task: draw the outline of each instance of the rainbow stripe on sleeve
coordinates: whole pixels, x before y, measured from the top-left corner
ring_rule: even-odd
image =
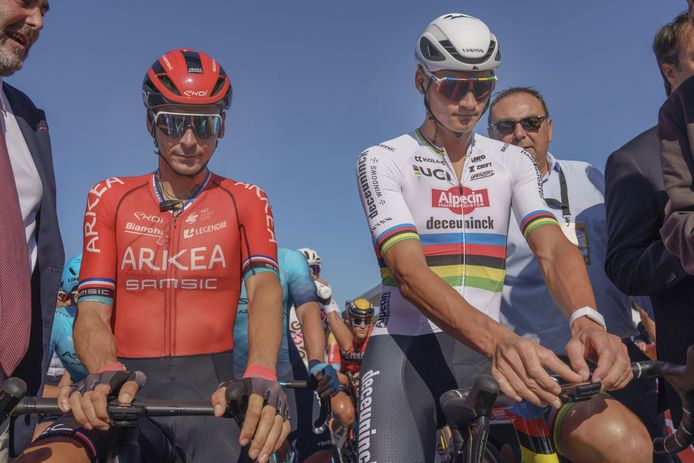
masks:
[[[379,257],[383,255],[388,249],[398,242],[409,239],[419,239],[419,235],[416,228],[413,224],[405,223],[406,224],[401,224],[386,230],[376,238],[374,244]]]
[[[520,228],[526,240],[531,232],[540,226],[548,224],[553,224],[558,225],[556,217],[550,212],[543,210],[538,210],[532,212],[524,217],[521,222]]]

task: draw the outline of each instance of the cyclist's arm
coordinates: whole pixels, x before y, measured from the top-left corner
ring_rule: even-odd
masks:
[[[532,231],[528,236],[527,241],[536,258],[549,290],[555,302],[562,312],[568,319],[575,310],[587,306],[596,309],[596,302],[583,258],[578,248],[569,241],[558,226],[541,226]]]
[[[322,363],[324,361],[326,348],[325,343],[325,338],[320,313],[320,309],[317,302],[307,302],[296,308],[296,314],[301,324],[307,356],[308,360],[317,360]]]
[[[277,275],[273,272],[261,272],[247,278],[245,283],[248,297],[248,328],[249,332],[248,341],[248,365],[258,365],[270,369],[273,373],[276,369],[276,365],[282,334],[282,315],[281,302],[282,292]]]
[[[89,373],[93,373],[108,365],[117,364],[116,341],[110,324],[112,305],[94,301],[85,301],[78,304],[79,316],[75,321],[73,337],[77,354]]]
[[[331,331],[340,347],[344,351],[349,351],[353,346],[354,337],[350,328],[346,324],[338,312],[329,312],[327,316]]]

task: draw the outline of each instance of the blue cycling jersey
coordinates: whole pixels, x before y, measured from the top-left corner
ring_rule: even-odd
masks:
[[[278,376],[287,373],[291,370],[289,358],[289,342],[293,342],[288,335],[289,311],[292,306],[298,307],[308,302],[318,302],[315,284],[311,276],[308,264],[303,254],[297,251],[284,248],[278,248],[278,258],[282,291],[283,321],[283,328],[282,339],[278,359],[277,370]],[[234,330],[234,359],[235,375],[240,376],[245,369],[248,355],[248,301],[244,284],[242,288]]]
[[[73,338],[73,327],[77,308],[75,305],[66,307],[57,307],[56,310],[51,335],[50,346],[51,352],[55,352],[59,358],[63,366],[68,372],[73,382],[83,379],[87,374],[87,370],[82,364],[77,355],[75,350]]]

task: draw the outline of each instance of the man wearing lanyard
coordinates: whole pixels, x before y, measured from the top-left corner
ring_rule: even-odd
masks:
[[[547,151],[552,138],[552,123],[544,99],[536,89],[515,86],[502,92],[495,97],[490,106],[488,131],[492,138],[522,147],[533,156],[542,177],[542,186],[545,199],[568,239],[579,248],[584,258],[599,309],[604,316],[608,331],[626,340],[632,360],[645,360],[645,356],[628,339],[638,333],[632,321],[628,298],[609,281],[604,272],[607,238],[604,199],[604,177],[596,168],[585,162],[558,160]],[[509,225],[507,248],[507,268],[501,304],[502,321],[518,334],[531,338],[558,353],[564,353],[564,348],[570,338],[569,322],[557,307],[548,291],[539,264],[515,222]],[[656,398],[655,383],[632,382],[627,388],[610,394],[623,403],[642,419],[652,435],[662,432],[663,418],[656,419]],[[559,412],[557,420],[568,414]]]

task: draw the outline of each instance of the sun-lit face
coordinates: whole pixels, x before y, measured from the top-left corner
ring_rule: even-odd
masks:
[[[0,75],[8,76],[22,68],[24,61],[28,55],[31,48],[38,39],[40,31],[43,27],[43,17],[48,10],[48,0],[0,0]]]
[[[224,136],[224,124],[225,114],[221,115],[221,128],[218,132],[213,131],[212,135],[205,137],[200,136],[193,127],[193,114],[214,116],[219,113],[219,109],[215,107],[175,105],[164,105],[151,112],[148,118],[148,126],[150,131],[154,130],[154,134],[160,154],[167,166],[160,164],[160,168],[164,169],[168,167],[176,174],[186,176],[193,176],[204,170],[216,148],[218,140]],[[182,114],[184,131],[179,137],[172,133],[165,123],[168,113]]]
[[[429,103],[429,109],[440,123],[453,132],[460,133],[472,132],[485,110],[493,89],[493,84],[489,91],[478,99],[471,90],[463,93],[461,97],[453,99],[437,92],[437,83],[428,76],[422,69],[418,68],[415,77],[415,81],[419,92],[425,94]],[[441,70],[434,73],[437,78],[483,78],[492,76],[492,71],[472,72]]]

